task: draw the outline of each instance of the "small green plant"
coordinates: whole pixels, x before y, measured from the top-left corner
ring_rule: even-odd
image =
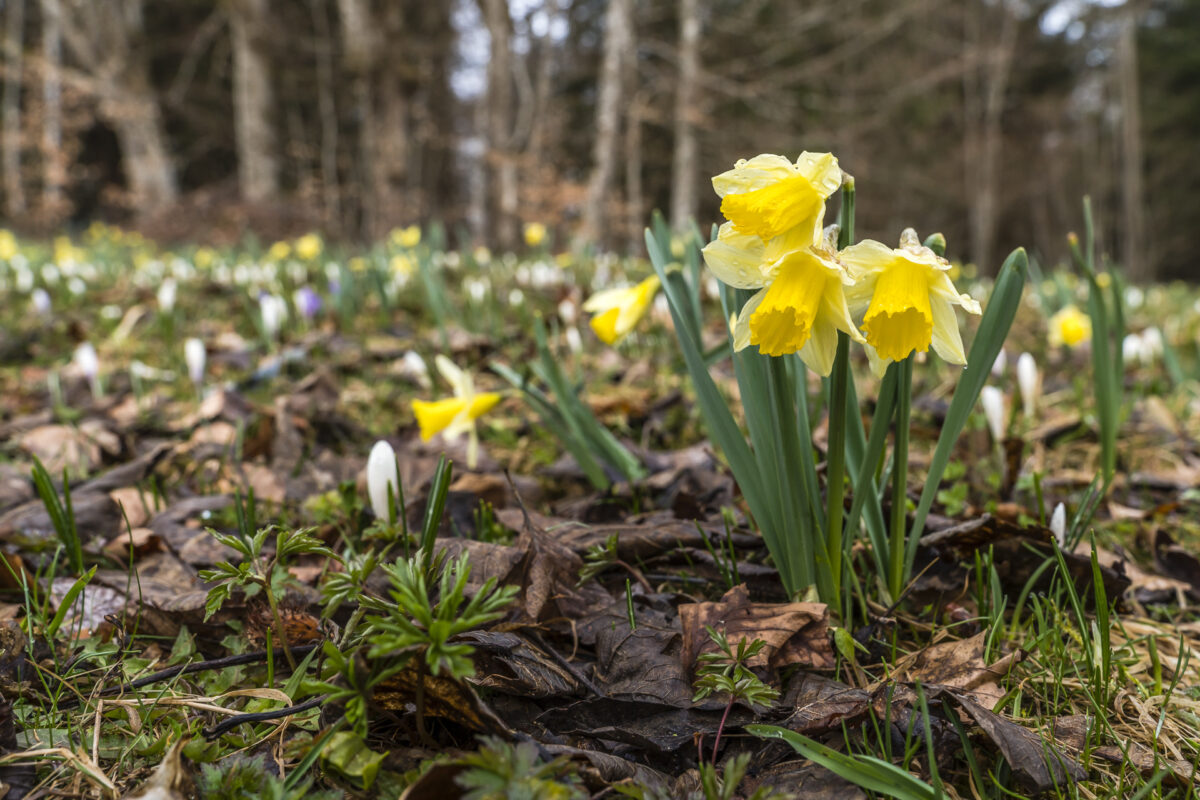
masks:
[[[541,760],[535,743],[526,741],[513,745],[494,737],[483,737],[481,750],[463,757],[460,762],[468,767],[454,779],[466,792],[462,795],[465,800],[582,800],[589,796],[581,787],[568,760],[560,756],[548,762]]]
[[[240,758],[233,756],[218,764],[203,764],[197,784],[197,793],[200,800],[236,800],[240,798],[255,797],[270,800],[300,800],[307,797],[316,800],[336,800],[344,795],[338,790],[313,790],[311,779],[289,789],[283,779],[268,772],[263,758]]]
[[[215,539],[239,553],[243,558],[236,566],[229,561],[217,563],[214,569],[201,571],[199,577],[214,584],[208,593],[205,606],[207,618],[215,614],[230,597],[234,588],[242,588],[247,598],[263,593],[270,609],[274,625],[274,634],[284,645],[289,664],[295,669],[294,659],[287,644],[279,603],[294,580],[287,568],[292,559],[299,555],[314,554],[323,555],[336,560],[338,556],[318,539],[311,535],[311,529],[291,530],[270,526],[253,531],[254,514],[238,500],[238,530],[232,535],[208,529]],[[266,543],[274,533],[275,547],[273,552],[266,551]],[[252,496],[248,508],[254,507]]]
[[[37,493],[45,506],[58,539],[66,552],[69,566],[73,574],[79,575],[84,572],[82,547],[75,521],[67,470],[64,468],[62,476],[63,489],[61,501],[53,485],[51,477],[40,460],[35,455],[32,477]]]
[[[752,708],[756,705],[769,706],[779,695],[778,691],[766,685],[747,666],[748,662],[762,651],[767,643],[760,639],[750,640],[743,638],[738,641],[735,651],[725,634],[716,630],[710,626],[706,626],[707,633],[720,652],[701,654],[698,659],[699,664],[694,685],[695,693],[692,702],[698,702],[714,694],[727,695],[728,701],[717,730],[712,753],[712,762],[716,763],[721,737],[730,712],[735,702],[741,701]]]
[[[640,570],[619,558],[617,550],[619,541],[616,533],[608,536],[603,544],[598,544],[590,546],[584,556],[584,565],[580,570],[577,586],[581,586],[590,580],[595,578],[611,567],[619,567],[625,569],[647,592],[653,592],[652,588]]]

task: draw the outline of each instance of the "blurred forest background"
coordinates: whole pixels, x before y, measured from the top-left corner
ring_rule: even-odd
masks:
[[[993,272],[1001,254],[1020,244],[1049,263],[1065,255],[1065,233],[1080,226],[1080,196],[1094,197],[1104,247],[1137,279],[1192,277],[1200,240],[1200,0],[432,0],[1,0],[3,32],[2,209],[6,225],[42,236],[99,219],[131,225],[159,239],[222,243],[253,234],[267,240],[316,229],[335,239],[372,239],[401,224],[442,220],[458,237],[500,248],[516,247],[525,221],[546,222],[560,246],[571,240],[637,252],[649,211],[661,208],[677,226],[694,217],[705,228],[720,217],[708,178],[755,153],[833,150],[859,182],[859,234],[893,242],[905,225],[944,231],[956,256]]]

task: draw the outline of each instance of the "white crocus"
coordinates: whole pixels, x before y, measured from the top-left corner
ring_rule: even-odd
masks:
[[[992,365],[991,370],[993,377],[998,378],[1003,376],[1007,367],[1007,352],[1002,348],[997,355]]]
[[[52,304],[50,295],[45,289],[38,287],[31,293],[31,304],[34,310],[39,316],[46,317],[50,315]]]
[[[374,445],[369,455],[367,466],[367,482],[369,499],[373,512],[378,519],[393,522],[389,502],[389,488],[392,500],[398,509],[401,500],[398,468],[395,451],[389,443],[380,439]]]
[[[94,396],[100,397],[101,389],[99,376],[100,366],[98,355],[93,345],[89,342],[84,342],[75,349],[73,357],[74,362],[89,383]]]
[[[1124,361],[1127,366],[1137,363],[1142,363],[1146,361],[1143,346],[1143,339],[1138,333],[1132,333],[1125,336],[1122,342],[1122,356]]]
[[[1066,512],[1065,505],[1060,501],[1055,507],[1051,516],[1049,527],[1060,547],[1065,547],[1066,541]]]
[[[202,385],[204,377],[206,362],[206,347],[203,341],[195,337],[186,339],[184,346],[185,361],[190,379],[198,387]]]
[[[164,314],[171,314],[175,306],[177,295],[177,284],[174,279],[168,278],[159,285],[156,295],[160,311]]]
[[[270,339],[275,338],[287,317],[287,308],[286,303],[279,295],[265,294],[260,297],[260,312],[262,325],[265,335]]]
[[[426,361],[415,351],[411,350],[406,352],[400,361],[399,370],[401,374],[417,383],[420,387],[427,390],[432,387],[429,371]]]
[[[981,391],[980,398],[990,432],[994,442],[999,443],[1004,439],[1006,424],[1006,400],[1004,392],[998,388],[991,386],[984,386]]]
[[[1018,358],[1016,368],[1018,387],[1021,395],[1023,411],[1026,417],[1033,417],[1039,393],[1039,373],[1035,359],[1030,353],[1024,352]]]

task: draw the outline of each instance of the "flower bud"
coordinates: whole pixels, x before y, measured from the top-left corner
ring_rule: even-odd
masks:
[[[1033,417],[1039,392],[1039,374],[1035,359],[1030,353],[1024,352],[1018,358],[1016,368],[1018,385],[1022,401],[1023,411],[1026,417]]]
[[[195,337],[186,339],[184,346],[185,361],[189,377],[196,386],[200,386],[203,382],[206,362],[206,348],[203,341]]]
[[[993,377],[998,378],[1002,377],[1007,367],[1007,352],[1002,348],[998,353],[993,363],[991,370]]]
[[[1124,337],[1122,344],[1122,356],[1126,365],[1130,365],[1136,362],[1140,363],[1146,360],[1143,349],[1143,342],[1142,337],[1135,333],[1131,333]]]
[[[175,280],[168,278],[162,282],[158,288],[156,296],[161,313],[166,314],[172,313],[176,302],[177,294],[177,285]]]
[[[1005,409],[1006,399],[1003,391],[993,386],[983,386],[980,395],[980,399],[991,435],[994,441],[998,443],[1002,442],[1005,434],[1006,422],[1006,413]]]
[[[1065,505],[1060,501],[1055,507],[1052,513],[1049,527],[1060,547],[1065,547],[1066,541],[1066,512]]]
[[[374,514],[380,520],[392,521],[389,503],[389,486],[391,496],[398,509],[401,497],[397,463],[394,450],[388,442],[379,439],[374,445],[369,455],[367,466],[367,480],[369,500]]]
[[[31,303],[34,310],[39,316],[46,317],[50,315],[52,304],[50,294],[44,289],[40,287],[34,289],[31,295]]]

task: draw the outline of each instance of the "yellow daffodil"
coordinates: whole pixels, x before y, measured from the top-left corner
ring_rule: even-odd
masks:
[[[268,249],[267,258],[273,261],[281,261],[288,258],[291,254],[291,247],[287,242],[281,241],[277,241]]]
[[[658,276],[651,276],[635,286],[607,289],[592,296],[583,304],[582,309],[592,314],[590,325],[598,337],[607,344],[612,345],[631,331],[652,305],[655,296],[661,284]]]
[[[6,229],[0,229],[0,260],[11,260],[18,252],[18,244],[16,238],[12,232]]]
[[[560,268],[564,269],[570,267],[574,262],[574,257],[572,253],[568,252],[563,252],[555,255],[555,264]]]
[[[296,240],[294,246],[294,250],[298,258],[307,261],[315,260],[321,253],[323,248],[323,244],[320,236],[315,233],[309,233]]]
[[[734,168],[713,178],[714,190],[722,198],[721,211],[739,234],[756,236],[768,245],[767,260],[773,262],[789,250],[821,243],[825,202],[841,185],[843,174],[833,154],[803,152],[794,164],[780,155],[762,154],[748,160],[739,160]]]
[[[472,256],[473,260],[479,265],[486,265],[491,261],[492,255],[490,250],[485,246],[479,246],[474,249]]]
[[[365,258],[358,256],[348,259],[347,266],[352,272],[361,273],[366,271],[368,264]]]
[[[543,223],[537,222],[532,222],[525,225],[524,230],[524,238],[527,245],[532,248],[537,248],[545,241],[547,234],[547,228]]]
[[[196,251],[193,257],[193,261],[196,267],[202,270],[207,268],[212,265],[216,257],[215,251],[207,247],[199,247]]]
[[[845,331],[856,341],[864,341],[851,318],[844,293],[853,280],[838,261],[833,248],[833,227],[818,246],[807,245],[784,253],[772,260],[766,255],[769,248],[758,235],[739,232],[731,221],[719,228],[718,238],[703,249],[706,264],[718,279],[735,288],[759,290],[734,317],[732,328],[735,351],[757,344],[761,353],[774,356],[797,352],[806,365],[821,375],[830,375],[836,351],[837,331]]]
[[[1052,346],[1065,346],[1073,348],[1084,342],[1090,341],[1092,334],[1092,326],[1090,317],[1074,305],[1068,305],[1053,315],[1049,321],[1049,341]]]
[[[415,271],[415,266],[412,260],[407,255],[401,254],[396,254],[390,259],[389,264],[390,268],[394,274],[405,279],[409,278]]]
[[[980,305],[967,295],[957,292],[949,275],[950,263],[922,245],[914,230],[906,229],[901,235],[899,248],[893,249],[879,242],[866,240],[842,250],[839,257],[854,277],[855,285],[847,292],[855,317],[862,313],[862,326],[873,371],[879,376],[886,368],[887,362],[902,360],[914,351],[925,352],[931,347],[945,360],[954,364],[965,364],[966,358],[957,320],[952,306],[958,305],[971,314],[980,314]]]
[[[412,401],[412,409],[419,425],[422,439],[427,441],[440,432],[449,442],[454,440],[464,433],[468,434],[467,466],[472,470],[476,467],[478,455],[478,436],[475,420],[495,406],[502,398],[499,393],[490,392],[476,393],[471,376],[444,356],[438,355],[435,361],[438,371],[450,385],[454,393],[453,397],[430,402],[418,400]]]
[[[391,231],[391,238],[394,244],[400,247],[408,249],[414,248],[420,243],[422,235],[420,227],[416,225],[412,225],[402,229],[398,228]]]

